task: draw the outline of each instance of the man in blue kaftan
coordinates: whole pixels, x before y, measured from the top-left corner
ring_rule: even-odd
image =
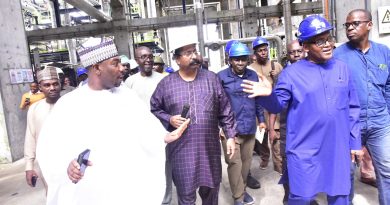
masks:
[[[288,106],[287,115],[287,134],[286,151],[290,191],[288,205],[309,205],[311,200],[320,192],[326,193],[328,197],[328,204],[337,205],[347,205],[350,188],[350,163],[356,154],[360,154],[361,145],[360,134],[360,129],[358,121],[360,112],[358,96],[354,87],[348,67],[342,62],[332,58],[334,39],[330,34],[331,26],[323,17],[315,15],[303,20],[299,27],[299,41],[303,44],[303,48],[308,54],[307,58],[293,64],[283,71],[279,77],[275,90],[268,97],[262,97],[263,106],[271,112],[276,113],[281,111],[284,107]],[[262,82],[258,83],[250,82],[243,86],[247,92],[253,93],[252,96],[266,95],[271,92],[271,86],[264,76],[261,76]],[[256,92],[255,88],[263,88],[263,93]],[[252,85],[259,85],[253,89]],[[265,87],[270,88],[265,92]]]

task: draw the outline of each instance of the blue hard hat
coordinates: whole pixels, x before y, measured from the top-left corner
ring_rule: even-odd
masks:
[[[326,19],[319,15],[313,15],[304,19],[300,24],[298,30],[298,39],[300,42],[304,42],[317,35],[333,29],[333,28],[330,24]]]
[[[88,72],[86,68],[81,67],[77,69],[77,77],[78,77],[83,74],[87,74],[87,72]]]
[[[239,42],[238,40],[231,40],[227,42],[225,48],[225,53],[229,53],[229,51],[232,45],[236,43],[240,43]]]
[[[166,67],[165,70],[167,73],[172,73],[176,71],[171,67]]]
[[[240,43],[237,43],[232,45],[229,51],[229,57],[247,56],[251,55],[251,53],[248,47],[244,44]]]
[[[255,47],[260,46],[258,45],[266,44],[268,47],[269,43],[270,42],[266,41],[268,40],[260,36],[256,38],[252,43],[252,48],[255,49]]]

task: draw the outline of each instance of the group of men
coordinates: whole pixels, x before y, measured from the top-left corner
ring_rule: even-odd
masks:
[[[227,53],[227,67],[217,74],[202,68],[202,58],[197,51],[195,42],[184,42],[173,49],[173,58],[179,67],[178,71],[165,76],[153,70],[154,56],[148,47],[138,47],[135,53],[135,59],[139,66],[139,74],[129,76],[123,85],[124,68],[114,43],[110,41],[78,51],[82,65],[89,71],[87,84],[59,98],[60,82],[50,67],[38,73],[38,83],[47,98],[29,107],[27,132],[35,137],[39,136],[37,158],[48,186],[47,204],[163,204],[171,203],[172,180],[176,186],[178,205],[195,205],[197,189],[203,204],[217,205],[220,184],[222,179],[221,144],[228,167],[227,171],[234,205],[254,204],[255,199],[246,190],[247,182],[254,150],[268,149],[267,135],[261,143],[256,143],[255,137],[257,130],[268,129],[275,170],[281,173],[286,195],[284,202],[293,205],[312,204],[317,193],[326,192],[329,204],[342,205],[352,204],[353,191],[351,161],[360,160],[362,155],[361,146],[365,145],[371,154],[376,172],[380,205],[390,204],[390,166],[389,161],[390,123],[390,52],[389,48],[368,40],[368,35],[372,25],[371,15],[367,10],[350,11],[344,24],[349,42],[337,48],[333,57],[334,39],[330,32],[333,28],[323,17],[315,15],[304,18],[299,27],[298,41],[291,42],[286,48],[290,64],[283,69],[281,65],[268,59],[268,42],[260,36],[251,44],[256,60],[249,66],[251,51],[246,45],[238,42],[232,43]],[[80,170],[80,164],[74,159],[85,149],[91,149],[85,173]],[[61,129],[62,125],[70,121],[83,129]],[[32,177],[39,175],[34,171],[26,171],[27,182],[32,185]],[[259,166],[265,168],[269,162],[265,156]],[[153,186],[145,182],[146,178],[153,182]],[[80,113],[84,113],[82,117],[74,118]],[[41,108],[46,111],[35,114]]]

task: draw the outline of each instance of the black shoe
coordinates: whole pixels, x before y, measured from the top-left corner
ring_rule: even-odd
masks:
[[[310,203],[310,205],[319,205],[319,204],[316,200],[312,200]]]
[[[253,177],[249,174],[247,178],[247,187],[251,188],[252,189],[259,189],[261,187],[260,182]]]

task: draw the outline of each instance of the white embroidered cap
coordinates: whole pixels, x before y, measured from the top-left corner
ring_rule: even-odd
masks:
[[[79,49],[77,52],[80,58],[80,61],[83,67],[87,67],[92,65],[103,61],[113,57],[118,56],[118,52],[116,47],[113,41],[109,40],[101,43],[95,46]]]

